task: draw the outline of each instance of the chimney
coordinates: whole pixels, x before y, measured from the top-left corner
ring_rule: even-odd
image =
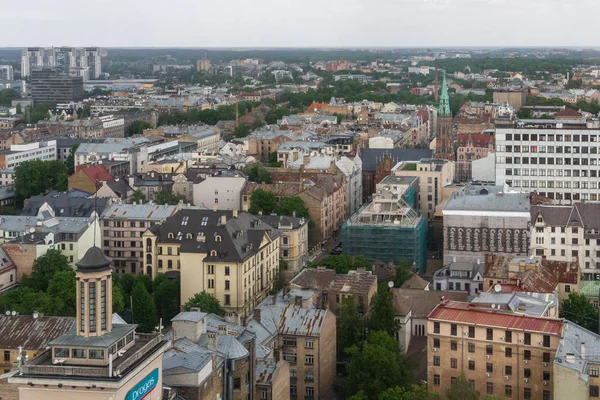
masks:
[[[177,205],[177,210],[180,211],[184,208],[183,207],[184,204],[182,200],[180,200]]]
[[[195,307],[191,307],[193,308],[190,308],[190,312],[200,312],[200,308]]]
[[[253,312],[253,316],[254,320],[260,323],[261,321],[261,310],[258,308],[256,308]]]
[[[238,211],[239,210],[235,209],[233,211],[233,218],[238,218]]]
[[[216,342],[217,340],[216,335],[218,335],[214,332],[209,332],[207,333],[208,337],[208,348],[211,350],[216,350]]]
[[[222,215],[221,218],[221,225],[226,225],[227,219],[226,215]]]
[[[295,305],[299,307],[302,307],[302,296],[295,296]]]
[[[585,342],[581,342],[581,349],[580,351],[581,355],[580,355],[582,360],[585,360],[586,358],[586,346]]]

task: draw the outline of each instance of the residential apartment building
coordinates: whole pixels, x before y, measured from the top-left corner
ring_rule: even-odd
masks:
[[[32,359],[40,352],[44,351],[50,342],[60,336],[75,328],[76,322],[74,317],[59,317],[45,316],[39,312],[32,315],[9,315],[0,314],[0,352],[4,355],[0,362],[0,368],[5,373],[10,372],[19,361],[18,357],[25,357],[28,359]]]
[[[503,186],[466,184],[453,192],[443,208],[443,236],[444,264],[454,261],[462,261],[472,263],[483,263],[485,253],[490,252],[515,256],[528,254],[529,248],[529,237],[530,203],[528,194],[523,193],[505,192]]]
[[[100,183],[114,180],[114,179],[105,168],[103,165],[93,165],[89,166],[76,167],[77,171],[68,178],[68,186],[69,190],[74,190],[74,189],[92,194],[96,192],[100,186]]]
[[[107,256],[112,258],[114,271],[123,274],[146,274],[154,276],[153,269],[147,270],[144,266],[144,252],[142,236],[147,229],[163,222],[182,208],[182,204],[175,206],[149,204],[111,204],[104,212],[101,218],[102,240],[102,249]]]
[[[428,218],[432,218],[438,205],[443,203],[447,195],[443,188],[451,184],[454,180],[455,168],[455,162],[446,160],[430,159],[422,159],[415,162],[400,162],[392,168],[391,173],[396,176],[415,176],[419,178],[420,191],[419,195],[420,213]]]
[[[98,79],[102,73],[101,68],[102,58],[107,55],[106,49],[94,47],[81,48],[63,47],[42,48],[40,47],[31,47],[22,49],[21,56],[21,76],[24,78],[30,76],[35,68],[50,67],[55,68],[64,74],[78,74],[81,70],[85,71],[87,79]]]
[[[211,66],[211,62],[210,59],[201,59],[197,61],[197,70],[198,72],[203,71],[209,71]]]
[[[14,79],[14,74],[13,67],[10,65],[0,65],[0,81],[13,81]]]
[[[258,329],[276,337],[276,360],[281,353],[283,360],[289,364],[290,391],[289,395],[291,400],[304,399],[316,400],[322,398],[332,385],[336,374],[336,318],[332,311],[312,308],[302,308],[293,304],[272,304],[265,302],[254,310],[251,328]]]
[[[349,298],[353,298],[358,308],[359,312],[364,313],[368,312],[371,304],[371,300],[377,291],[377,277],[369,271],[360,270],[356,271],[351,271],[347,274],[336,274],[334,270],[328,269],[324,267],[306,268],[290,281],[288,289],[309,290],[317,293],[321,303],[320,308],[328,309],[334,312],[342,305],[345,299]]]
[[[548,205],[537,205],[531,207],[531,226],[530,230],[531,240],[531,255],[545,258],[549,260],[573,263],[578,265],[585,279],[596,280],[600,278],[600,222],[598,218],[600,211],[600,204],[594,203],[575,203],[570,206]]]
[[[242,209],[242,194],[247,181],[247,176],[241,171],[236,170],[212,169],[208,168],[198,174],[193,184],[193,204],[202,208],[216,208],[220,210],[238,210]]]
[[[519,120],[505,124],[497,124],[496,135],[496,185],[506,184],[515,190],[526,192],[535,192],[553,199],[556,203],[569,204],[579,201],[599,201],[598,171],[599,159],[598,152],[600,133],[600,120],[543,120]]]
[[[56,141],[52,140],[53,141],[41,142],[37,142],[26,144],[11,145],[10,149],[0,150],[0,169],[5,169],[14,170],[17,166],[26,161],[40,160],[43,161],[52,161],[57,159]]]
[[[264,222],[281,232],[280,248],[281,252],[280,256],[280,260],[286,264],[286,269],[295,273],[303,269],[307,261],[308,245],[308,227],[309,221],[304,218],[300,218],[293,216],[259,215],[258,217]]]
[[[471,295],[475,295],[484,290],[484,279],[485,265],[483,261],[479,263],[463,262],[456,261],[450,263],[434,273],[433,280],[433,287],[435,291],[465,292]]]
[[[598,351],[600,347],[600,336],[570,321],[565,321],[564,337],[558,347],[553,361],[554,371],[553,389],[554,393],[554,399],[587,399],[592,400],[600,397],[600,358]]]
[[[173,337],[172,344],[163,355],[163,376],[164,384],[174,389],[180,397],[188,399],[222,399],[233,400],[253,398],[256,383],[255,368],[256,359],[255,348],[256,334],[242,326],[229,322],[225,319],[214,314],[204,313],[195,308],[190,311],[181,312],[172,319],[173,327]],[[196,362],[190,363],[192,359]],[[281,374],[277,378],[281,379]]]
[[[462,372],[476,389],[483,395],[507,398],[517,398],[525,400],[538,399],[549,400],[555,398],[553,391],[554,381],[554,362],[564,331],[564,320],[527,316],[493,308],[473,306],[473,304],[443,300],[428,316],[428,343],[427,348],[428,368],[428,391],[443,393]]]
[[[244,212],[183,209],[168,218],[159,226],[152,228],[144,233],[144,270],[149,275],[154,276],[158,273],[181,277],[181,305],[185,304],[194,295],[205,290],[219,300],[223,307],[234,320],[241,321],[270,293],[279,265],[281,232],[252,215]]]

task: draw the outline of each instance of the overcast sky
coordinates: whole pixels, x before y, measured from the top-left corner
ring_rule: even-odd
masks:
[[[82,0],[67,3],[44,0],[28,0],[14,4],[16,8],[9,12],[0,12],[0,47],[43,46],[169,47],[282,47],[391,46],[597,46],[600,30],[593,17],[600,12],[600,1],[596,0],[272,0]],[[11,0],[0,0],[0,5]]]

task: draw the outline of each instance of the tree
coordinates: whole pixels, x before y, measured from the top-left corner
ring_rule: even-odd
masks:
[[[243,123],[239,123],[235,128],[233,133],[234,137],[238,138],[242,138],[248,136],[249,133],[250,135],[250,129],[247,125]]]
[[[19,93],[16,90],[12,89],[1,89],[0,92],[0,106],[11,106],[13,100],[19,99],[20,97]]]
[[[147,199],[144,193],[139,189],[138,189],[134,191],[132,197],[132,201],[137,203],[140,204],[141,204],[147,201]]]
[[[158,274],[155,278],[152,284],[155,303],[159,318],[162,318],[163,324],[169,322],[179,312],[180,296],[180,283],[179,279],[169,279],[163,274]]]
[[[154,331],[157,324],[157,319],[155,306],[152,298],[145,285],[140,281],[136,281],[133,287],[132,296],[133,309],[132,311],[134,323],[138,324],[138,331],[143,332],[150,332]]]
[[[51,315],[54,314],[55,309],[54,300],[52,297],[45,293],[34,289],[34,288],[22,286],[16,289],[8,291],[0,296],[0,309],[7,311],[15,311],[22,314],[31,314],[35,311]]]
[[[399,265],[395,268],[394,287],[399,288],[409,279],[412,277],[413,273],[409,265],[408,260],[404,259],[399,261]]]
[[[290,197],[282,197],[280,200],[279,205],[276,211],[278,215],[290,216],[294,215],[298,217],[310,218],[308,210],[303,199],[297,196],[292,196]]]
[[[370,399],[376,399],[381,394],[390,388],[398,386],[404,386],[408,380],[409,368],[408,363],[398,343],[395,339],[384,332],[378,331],[371,331],[366,342],[362,348],[354,345],[345,351],[351,358],[346,368],[347,373],[346,384],[350,393],[355,394],[361,391]]]
[[[446,396],[448,400],[478,400],[481,394],[473,388],[471,384],[467,379],[464,373],[461,373],[459,377],[452,383],[451,387],[446,390]]]
[[[199,308],[201,312],[212,313],[221,316],[225,316],[225,310],[221,306],[219,300],[214,297],[205,291],[200,292],[202,293],[197,293],[186,302],[184,306],[184,310],[188,311],[192,308]]]
[[[167,189],[163,187],[160,187],[155,196],[155,203],[161,205],[177,205],[180,201],[187,202],[187,200],[184,196],[177,194],[173,193],[172,191]]]
[[[59,191],[67,190],[68,182],[68,173],[66,165],[59,160],[49,161],[34,160],[32,161],[25,161],[16,167],[14,177],[16,194],[19,196],[20,202],[33,196],[41,194],[53,189]]]
[[[278,157],[277,152],[272,152],[269,154],[268,163],[267,167],[277,168],[282,166],[282,163],[278,161]]]
[[[77,150],[79,146],[79,144],[75,144],[71,149],[71,151],[69,155],[66,160],[67,170],[68,175],[72,175],[75,171],[75,153]]]
[[[72,272],[72,269],[67,258],[60,250],[54,249],[50,249],[43,255],[35,259],[33,263],[31,276],[24,275],[22,279],[22,285],[38,291],[47,291],[51,279],[58,273],[62,271],[67,271]]]
[[[278,269],[273,280],[273,287],[271,291],[273,295],[277,293],[283,289],[285,285],[285,281],[283,273],[284,270],[287,270],[289,264],[285,261],[281,260],[280,259]]]
[[[112,289],[112,302],[113,312],[119,313],[124,311],[125,307],[125,301],[122,286],[113,284]]]
[[[436,393],[427,393],[427,387],[425,382],[421,382],[421,384],[414,384],[408,387],[403,387],[397,386],[393,388],[389,388],[378,397],[378,400],[440,400],[440,396]]]
[[[55,315],[64,316],[75,316],[76,312],[76,288],[75,271],[71,270],[63,270],[58,272],[50,279],[47,290],[47,294],[52,297],[55,307]]]
[[[560,317],[565,318],[595,333],[598,333],[599,321],[599,316],[598,309],[586,299],[585,295],[574,292],[570,292],[568,298],[563,301],[560,308]]]
[[[397,329],[397,325],[395,320],[396,310],[393,304],[393,293],[389,289],[385,283],[384,283],[379,286],[377,293],[372,297],[368,326],[370,330],[383,331],[394,336]]]
[[[272,183],[272,179],[271,175],[261,163],[257,162],[253,162],[245,166],[243,170],[248,176],[249,181],[257,183]]]
[[[127,131],[127,136],[138,135],[142,135],[144,130],[147,129],[152,129],[152,125],[147,121],[141,120],[136,120],[132,122]]]
[[[363,256],[333,255],[329,254],[324,259],[319,262],[314,263],[310,263],[309,266],[313,268],[319,266],[323,266],[329,269],[334,269],[337,274],[347,274],[351,270],[355,270],[359,268],[364,268],[367,270],[371,270],[372,266]]]
[[[364,325],[363,320],[359,312],[356,300],[353,296],[343,298],[342,304],[338,310],[338,318],[336,319],[337,329],[336,328],[337,335],[336,342],[337,344],[338,358],[343,357],[345,349],[362,342],[364,339]]]
[[[269,215],[275,211],[277,207],[276,199],[275,195],[271,192],[262,189],[258,189],[253,191],[250,197],[250,206],[248,211],[253,214],[257,214],[261,212],[265,215]]]

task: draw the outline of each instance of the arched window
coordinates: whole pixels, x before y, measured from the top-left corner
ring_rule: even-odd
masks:
[[[221,236],[217,235],[216,237],[215,235],[215,241],[217,242],[221,242]]]
[[[147,238],[146,242],[148,247],[151,247],[152,245],[152,240],[151,238]]]
[[[210,254],[212,256],[210,257],[215,257],[217,256],[217,252],[216,250],[212,250]]]
[[[147,254],[146,259],[146,263],[148,264],[152,264],[152,256],[151,254]]]
[[[190,233],[187,233],[186,235],[186,239],[192,239],[193,237],[194,236]]]
[[[172,239],[173,237],[174,239],[174,234],[173,233],[169,233],[168,236],[168,238]]]
[[[146,273],[151,276],[152,274],[152,268],[151,266],[147,266]]]

